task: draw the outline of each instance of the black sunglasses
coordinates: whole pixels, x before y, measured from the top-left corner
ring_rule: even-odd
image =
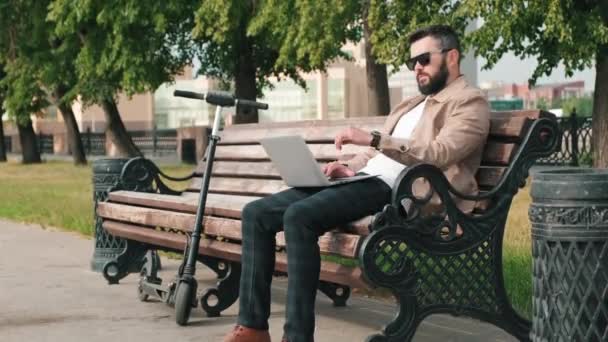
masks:
[[[443,49],[439,51],[426,52],[411,58],[405,61],[405,63],[408,69],[413,71],[415,67],[416,63],[418,63],[422,66],[425,66],[429,64],[431,59],[431,54],[436,53],[444,53],[450,50],[452,50],[452,48],[446,48],[448,49]]]

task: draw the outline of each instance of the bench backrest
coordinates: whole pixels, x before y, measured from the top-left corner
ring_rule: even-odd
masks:
[[[266,196],[287,188],[269,159],[259,141],[263,137],[287,135],[302,135],[318,161],[322,163],[338,159],[345,159],[367,147],[344,146],[342,153],[338,155],[333,143],[336,133],[349,126],[360,127],[367,130],[380,129],[386,117],[364,117],[336,120],[319,120],[258,124],[229,125],[222,133],[222,138],[216,150],[212,179],[209,191],[213,193],[247,196]],[[492,112],[490,133],[485,147],[481,166],[476,177],[481,190],[486,192],[498,184],[525,136],[533,120],[552,114],[537,110],[521,110],[523,111]],[[187,192],[198,192],[201,186],[205,163],[204,159],[197,167],[197,176],[189,186]]]

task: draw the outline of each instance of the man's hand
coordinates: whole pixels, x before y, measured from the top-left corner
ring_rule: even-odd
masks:
[[[332,162],[325,165],[322,170],[325,175],[331,178],[338,178],[351,177],[355,175],[355,172],[346,166],[338,162]]]
[[[369,146],[371,143],[373,137],[372,137],[371,133],[365,131],[354,127],[350,127],[343,130],[336,135],[335,140],[335,145],[337,150],[341,150],[342,146],[346,144],[351,144],[363,146]]]

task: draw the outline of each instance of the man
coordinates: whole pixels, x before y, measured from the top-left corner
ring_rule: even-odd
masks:
[[[281,230],[285,231],[288,262],[288,288],[283,342],[309,342],[314,340],[314,308],[320,269],[318,237],[333,227],[380,211],[390,200],[391,190],[398,175],[406,166],[421,162],[433,164],[441,168],[454,187],[465,194],[475,194],[478,188],[474,177],[481,160],[482,151],[489,129],[489,107],[484,95],[480,90],[469,86],[461,74],[459,66],[461,53],[457,34],[448,26],[433,26],[416,31],[410,36],[411,56],[406,65],[414,71],[421,95],[404,101],[395,108],[387,118],[383,132],[369,132],[351,127],[339,133],[334,139],[338,151],[345,143],[371,147],[367,152],[357,155],[346,163],[333,162],[324,167],[324,174],[333,177],[352,176],[359,172],[381,176],[330,188],[293,188],[250,203],[243,209],[242,218],[243,245],[240,290],[240,305],[237,325],[225,338],[224,342],[269,342],[268,321],[270,313],[270,289],[275,259],[275,234]],[[472,210],[472,203],[458,203],[462,210]]]

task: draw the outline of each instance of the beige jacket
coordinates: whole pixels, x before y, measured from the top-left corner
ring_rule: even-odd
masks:
[[[489,105],[484,92],[468,84],[462,75],[438,93],[428,97],[422,117],[412,133],[410,139],[395,138],[390,135],[401,117],[425,99],[423,95],[417,96],[407,99],[395,107],[385,121],[379,148],[387,156],[405,165],[413,165],[419,163],[433,164],[443,170],[445,175],[454,188],[464,194],[475,195],[478,191],[475,175],[479,167],[490,124],[489,118],[490,114]],[[377,150],[371,148],[347,161],[348,166],[356,172],[365,166],[368,160],[377,154]],[[430,189],[427,182],[420,180],[415,184],[414,193],[418,196],[424,195]],[[457,201],[458,208],[469,213],[476,203],[468,201]],[[436,195],[431,202],[436,205],[441,204]]]

